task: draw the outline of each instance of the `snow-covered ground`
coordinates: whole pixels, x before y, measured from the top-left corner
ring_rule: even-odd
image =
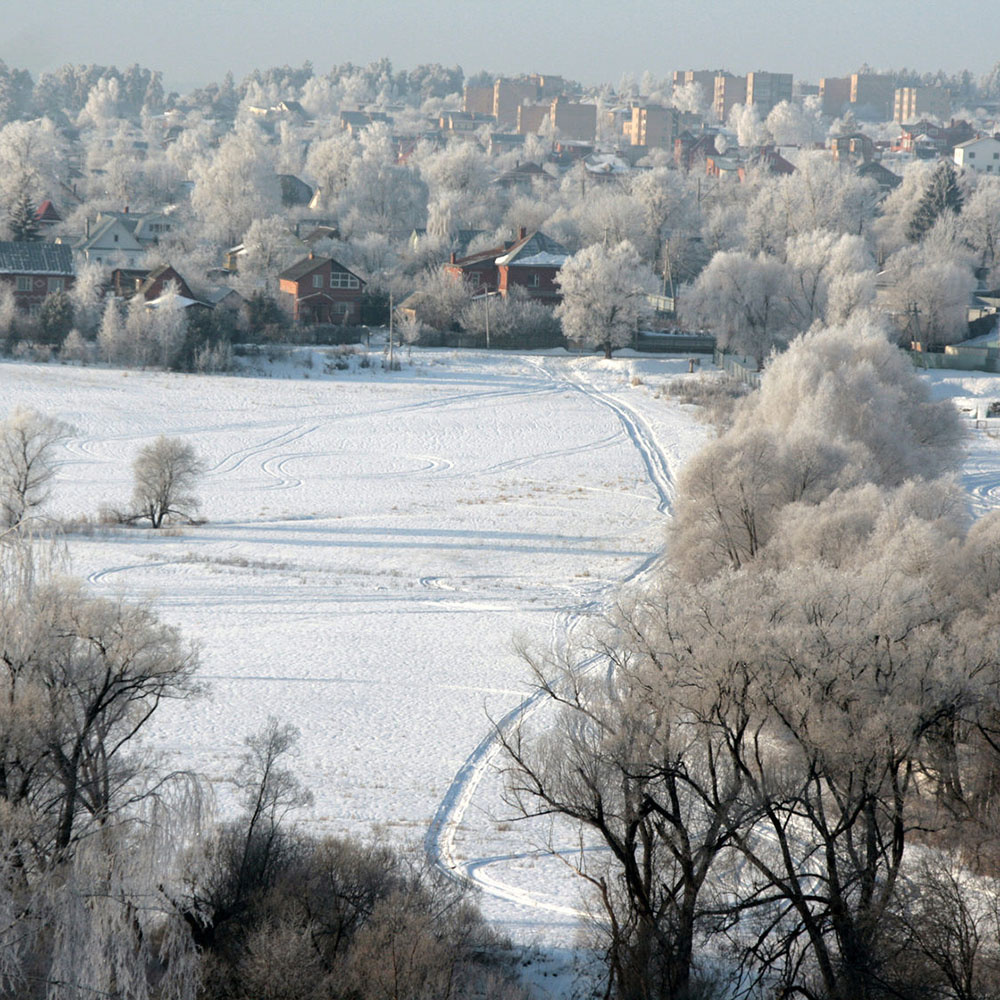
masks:
[[[285,364],[287,378],[202,376],[19,364],[0,365],[0,413],[20,404],[60,417],[77,428],[63,452],[49,511],[65,518],[127,504],[136,449],[162,432],[194,443],[209,469],[200,492],[205,524],[167,533],[120,528],[69,539],[72,570],[100,594],[150,597],[162,617],[200,644],[205,697],[160,708],[148,740],[174,763],[196,768],[216,783],[225,807],[225,784],[244,739],[272,714],[302,729],[299,772],[316,797],[307,825],[320,833],[372,833],[421,848],[494,889],[486,908],[519,938],[571,941],[576,903],[564,865],[537,856],[524,827],[507,821],[489,770],[489,746],[473,754],[493,725],[532,692],[515,641],[543,649],[562,644],[582,614],[609,599],[620,582],[643,571],[660,550],[675,472],[707,434],[689,410],[657,392],[665,381],[687,372],[687,359],[597,358],[421,350],[399,372],[327,370],[319,352],[304,352],[312,367]]]
[[[9,363],[0,365],[0,413],[24,404],[71,422],[77,431],[64,447],[50,510],[61,517],[95,513],[100,505],[126,506],[136,449],[162,432],[194,443],[209,469],[200,492],[205,524],[168,532],[120,528],[69,538],[72,570],[100,594],[150,598],[162,617],[201,645],[203,698],[161,707],[147,740],[173,764],[196,768],[216,784],[225,810],[225,782],[246,737],[273,714],[302,730],[299,772],[316,797],[305,823],[318,833],[372,833],[427,851],[445,867],[483,887],[484,910],[517,940],[569,948],[579,922],[578,882],[567,875],[575,844],[572,832],[514,822],[491,764],[493,722],[532,708],[527,670],[514,644],[556,649],[627,580],[642,576],[660,551],[676,472],[709,434],[689,410],[658,391],[669,379],[687,377],[687,359],[625,359],[416,350],[400,372],[327,370],[322,353],[303,351],[309,362],[268,368],[289,378],[198,376]],[[975,413],[1000,396],[1000,377],[933,371],[927,375],[938,398],[952,397],[969,417],[970,443],[964,478],[977,514],[1000,499],[1000,418],[974,431]]]

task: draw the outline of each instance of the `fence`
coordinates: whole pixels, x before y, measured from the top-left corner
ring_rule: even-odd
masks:
[[[761,373],[757,367],[756,362],[749,358],[724,351],[720,349],[716,349],[713,354],[713,359],[716,366],[722,368],[726,373],[742,382],[755,388],[760,387]]]

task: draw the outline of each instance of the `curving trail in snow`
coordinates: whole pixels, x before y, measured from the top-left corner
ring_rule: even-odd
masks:
[[[462,859],[456,856],[455,837],[467,814],[482,780],[501,751],[504,738],[548,702],[544,692],[538,691],[523,700],[499,719],[470,754],[451,782],[432,819],[424,839],[425,852],[433,864],[448,877],[499,898],[538,910],[575,918],[586,916],[582,911],[540,898],[531,892],[508,884],[487,871],[490,867],[513,859],[515,855]],[[562,367],[555,371],[541,358],[529,358],[539,375],[561,390],[571,389],[613,412],[642,458],[648,480],[658,495],[657,511],[667,515],[675,490],[675,483],[668,459],[647,423],[627,405]],[[586,615],[596,610],[597,602],[591,602],[558,614],[553,621],[553,646],[564,647],[569,641],[572,630]],[[635,582],[650,572],[662,555],[656,551],[643,561],[623,582]],[[602,660],[598,655],[583,663],[586,670],[596,668]],[[528,852],[533,856],[540,856],[540,852]],[[579,847],[566,851],[578,853]]]

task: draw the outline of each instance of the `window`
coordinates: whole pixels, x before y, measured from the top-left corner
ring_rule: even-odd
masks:
[[[528,277],[526,284],[527,284],[527,287],[534,288],[538,288],[540,284],[539,274],[535,273],[531,273]]]
[[[359,288],[359,279],[355,276],[346,272],[337,271],[339,272],[332,272],[330,278],[330,287],[342,289],[355,289]]]
[[[47,283],[47,289],[48,293],[61,292],[64,290],[64,279],[60,277],[49,277]]]
[[[117,233],[113,235],[113,241],[116,243],[120,242],[119,241],[119,233],[118,235]]]
[[[478,288],[480,284],[481,276],[475,272],[470,273],[470,281],[473,288]]]
[[[20,292],[30,292],[33,288],[32,278],[29,276],[19,276],[17,278],[16,290]]]
[[[322,288],[324,283],[322,274],[313,274],[312,284],[313,288]]]
[[[975,152],[971,151],[968,152],[968,157],[970,160],[975,158]]]
[[[29,304],[29,315],[32,317],[38,317],[41,312],[41,304],[37,302],[33,302]]]
[[[1000,160],[1000,153],[996,152],[994,152],[992,156],[993,160]]]

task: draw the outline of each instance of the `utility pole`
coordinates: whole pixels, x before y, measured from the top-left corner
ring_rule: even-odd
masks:
[[[490,311],[489,304],[490,294],[488,286],[485,295],[486,325],[486,349],[490,350]]]
[[[394,340],[393,336],[394,328],[393,322],[394,318],[393,297],[393,293],[390,286],[389,297],[389,356],[388,365],[390,371],[394,370]]]

